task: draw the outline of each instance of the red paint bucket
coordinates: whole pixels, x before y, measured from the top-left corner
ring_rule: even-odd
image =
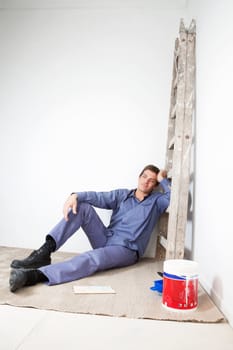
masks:
[[[194,261],[178,259],[179,260],[168,260],[164,262],[163,283],[162,305],[170,309],[177,310],[194,310],[197,308],[198,300],[198,264]]]

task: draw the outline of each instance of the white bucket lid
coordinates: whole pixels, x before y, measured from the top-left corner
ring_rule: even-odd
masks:
[[[182,259],[172,259],[164,261],[164,272],[169,274],[173,274],[173,275],[190,277],[198,274],[198,263],[194,261]]]

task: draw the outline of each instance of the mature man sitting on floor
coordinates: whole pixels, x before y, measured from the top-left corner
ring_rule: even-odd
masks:
[[[65,202],[63,210],[64,217],[49,233],[46,237],[45,243],[37,250],[33,251],[28,257],[22,260],[13,260],[11,264],[12,269],[10,275],[10,290],[14,292],[23,287],[46,281],[50,285],[68,282],[90,276],[96,272],[135,264],[144,253],[148,243],[150,236],[159,217],[168,207],[170,199],[170,182],[167,178],[166,170],[159,170],[155,165],[146,165],[139,176],[137,189],[119,189],[107,192],[96,192],[92,191],[72,193]],[[75,256],[67,261],[51,264],[51,253],[59,249],[80,227],[85,232],[93,249]],[[112,210],[110,222],[107,228],[103,223],[93,207]],[[164,191],[154,191],[159,183]]]

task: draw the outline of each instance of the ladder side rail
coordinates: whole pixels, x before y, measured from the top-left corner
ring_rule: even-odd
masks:
[[[184,113],[185,111],[184,105],[185,101],[186,81],[186,67],[187,45],[187,33],[183,25],[180,31],[179,49],[178,72],[177,90],[176,113],[175,140],[174,151],[173,155],[172,178],[171,197],[170,204],[168,225],[166,259],[175,258],[176,247],[177,237],[177,225],[179,209],[179,199],[181,188],[181,179],[180,175],[182,171],[183,142]]]
[[[172,168],[173,151],[174,147],[170,147],[171,142],[174,137],[175,131],[176,106],[177,88],[178,73],[177,71],[178,67],[177,66],[178,58],[179,42],[178,37],[175,41],[174,55],[173,62],[173,66],[171,90],[170,102],[170,106],[168,122],[168,131],[167,140],[166,153],[166,157],[165,168],[167,169],[168,173]]]
[[[183,145],[182,164],[180,178],[181,183],[179,197],[179,210],[177,218],[177,222],[176,245],[174,258],[179,259],[184,257],[185,237],[187,223],[188,203],[188,198],[190,182],[190,170],[191,158],[192,136],[193,129],[192,124],[194,101],[194,94],[195,72],[195,35],[192,31],[187,33],[187,37],[186,76],[185,104],[185,111],[183,133]]]
[[[180,39],[176,38],[175,43],[173,61],[172,79],[170,101],[170,106],[168,122],[168,129],[166,150],[166,154],[165,169],[167,169],[170,177],[172,167],[174,146],[173,148],[169,148],[171,141],[174,137],[175,133],[176,111],[175,112],[176,106],[177,91],[178,71],[178,66],[179,44],[179,40]],[[156,257],[159,261],[164,259],[167,246],[167,238],[168,218],[168,214],[166,211],[160,218],[158,224],[158,233],[156,249]]]

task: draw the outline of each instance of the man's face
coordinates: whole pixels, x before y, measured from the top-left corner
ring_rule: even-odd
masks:
[[[153,190],[157,183],[157,175],[153,172],[149,170],[145,170],[141,176],[139,177],[138,184],[138,190],[142,192],[146,195],[148,195]]]

